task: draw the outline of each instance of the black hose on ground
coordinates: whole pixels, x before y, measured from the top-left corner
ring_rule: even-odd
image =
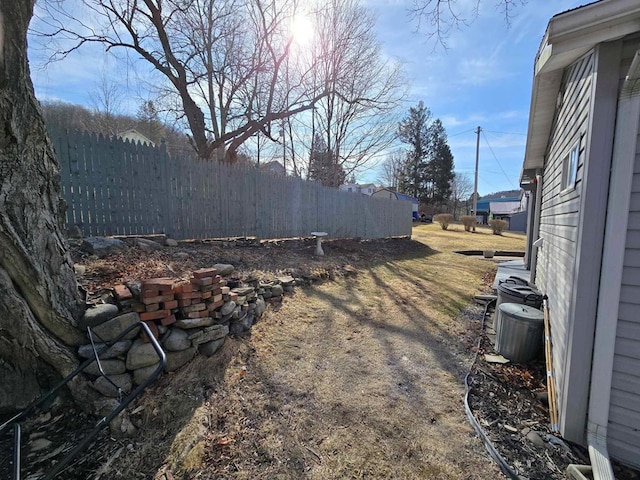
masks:
[[[469,405],[469,397],[470,391],[469,378],[476,363],[480,349],[482,338],[482,333],[479,338],[474,359],[465,378],[465,382],[466,392],[464,398],[465,411],[469,421],[483,442],[486,449],[490,455],[497,463],[502,472],[509,478],[515,480],[521,480],[517,474],[508,464],[504,458],[500,455],[479,424],[473,414]],[[496,302],[495,299],[488,302],[485,306],[482,319],[481,332],[484,331],[485,320],[490,306]]]

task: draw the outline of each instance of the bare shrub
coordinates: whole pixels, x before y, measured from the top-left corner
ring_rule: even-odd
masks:
[[[465,231],[470,232],[475,225],[476,225],[476,218],[473,216],[463,216],[462,215],[461,220],[464,226]]]
[[[493,234],[497,235],[501,235],[502,234],[504,230],[506,230],[508,226],[508,222],[504,220],[494,219],[490,220],[489,219],[489,224],[493,232]]]
[[[447,230],[449,226],[453,220],[453,215],[451,214],[443,214],[445,213],[441,214],[435,215],[433,219],[440,224],[440,225],[443,230]]]

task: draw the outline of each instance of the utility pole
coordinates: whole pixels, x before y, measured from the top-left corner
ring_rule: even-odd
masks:
[[[482,127],[478,126],[476,131],[477,137],[476,147],[475,170],[474,192],[473,203],[473,215],[477,220],[477,210],[478,188],[478,174],[479,156],[479,152],[480,136],[481,128]],[[472,230],[475,232],[475,222]]]

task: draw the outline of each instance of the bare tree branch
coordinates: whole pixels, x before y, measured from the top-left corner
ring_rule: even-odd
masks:
[[[480,6],[483,0],[475,0],[470,12],[464,13],[462,0],[414,0],[412,5],[408,10],[409,17],[416,23],[416,30],[425,34],[428,39],[435,42],[434,48],[440,46],[447,49],[447,40],[452,31],[469,25],[479,14]],[[496,7],[503,13],[505,24],[510,28],[517,7],[527,4],[527,0],[497,0]]]

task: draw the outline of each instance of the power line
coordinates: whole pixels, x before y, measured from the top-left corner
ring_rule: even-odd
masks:
[[[496,161],[505,177],[514,189],[517,189],[509,177],[499,161],[488,141],[488,140],[485,134],[484,136],[484,131],[481,131],[483,137],[489,149],[493,155]]]
[[[475,130],[465,130],[452,135],[447,135],[448,138],[453,137],[464,134],[465,133],[475,133]]]
[[[481,180],[486,184],[491,187],[495,189],[496,189],[500,188],[498,187],[494,184],[486,180],[483,176],[479,175],[480,180]]]
[[[512,135],[527,136],[527,134],[525,133],[506,132],[498,131],[490,131],[482,130],[489,133],[504,134],[508,135]]]

